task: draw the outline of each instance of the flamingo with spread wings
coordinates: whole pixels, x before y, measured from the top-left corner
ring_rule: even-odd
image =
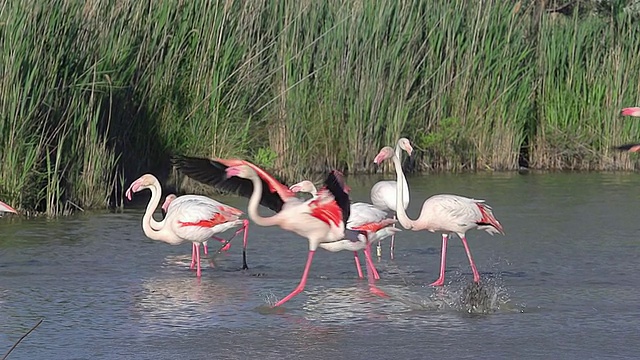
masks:
[[[396,222],[396,220],[388,218],[386,212],[375,207],[373,205],[361,202],[357,202],[350,205],[350,215],[346,225],[347,229],[358,230],[371,231],[372,235],[369,237],[368,242],[345,240],[329,243],[323,243],[319,245],[326,250],[334,252],[345,250],[353,251],[357,271],[360,278],[363,278],[362,271],[357,251],[363,250],[368,265],[371,269],[375,279],[380,279],[379,275],[372,260],[370,250],[370,244],[375,241],[380,241],[389,236],[391,236],[401,230],[390,226]],[[314,184],[308,180],[304,180],[291,186],[290,189],[295,192],[302,192],[309,193],[315,198],[318,192]]]
[[[435,286],[440,286],[444,285],[445,273],[446,251],[449,233],[456,233],[462,240],[473,274],[475,283],[480,282],[480,277],[470,251],[465,235],[468,230],[475,229],[484,230],[492,235],[498,233],[505,235],[502,226],[494,216],[490,207],[482,200],[477,200],[455,195],[444,194],[431,196],[424,202],[420,215],[417,220],[410,220],[405,211],[400,205],[402,191],[402,184],[397,188],[397,195],[398,209],[397,214],[399,222],[405,229],[417,231],[423,230],[442,233],[441,265],[439,278],[430,285]],[[394,149],[384,146],[374,160],[378,164],[387,159],[392,159],[397,176],[397,183],[403,184],[404,176],[399,159],[395,156]]]
[[[248,217],[259,226],[278,226],[308,239],[309,248],[307,261],[299,284],[291,293],[276,303],[274,307],[280,306],[304,290],[314,254],[320,244],[339,241],[343,239],[360,240],[362,236],[367,237],[367,232],[344,229],[350,214],[350,202],[348,194],[344,191],[345,185],[341,174],[337,171],[330,172],[325,182],[325,188],[317,194],[317,197],[305,201],[296,197],[295,193],[261,168],[247,161],[232,159],[209,159],[181,156],[172,158],[174,166],[192,179],[211,185],[221,190],[230,191],[249,198]],[[265,218],[258,213],[258,204],[268,207],[277,214]]]
[[[614,147],[615,149],[623,151],[634,152],[640,152],[640,143],[629,143],[631,144],[626,144]],[[621,111],[621,115],[623,116],[640,117],[640,107],[630,107],[628,108],[623,108]]]
[[[382,180],[373,185],[370,192],[371,203],[376,207],[384,211],[394,211],[394,220],[396,217],[397,208],[396,193],[397,181],[391,180]],[[402,159],[402,151],[404,150],[410,156],[412,155],[413,149],[408,138],[401,138],[396,142],[395,151],[395,155],[400,159]],[[407,181],[403,177],[402,196],[402,206],[405,211],[407,209],[410,201],[409,189]],[[390,255],[392,259],[394,258],[395,235],[392,235],[390,245]],[[377,256],[381,257],[381,249],[380,242],[378,242],[377,249]]]
[[[7,213],[12,213],[17,214],[17,211],[13,208],[7,204],[1,201],[0,202],[0,215],[6,212]]]
[[[145,174],[133,182],[126,192],[126,197],[131,200],[132,194],[147,189],[151,190],[151,198],[147,206],[142,223],[143,231],[148,238],[164,242],[173,245],[177,245],[190,240],[194,245],[192,249],[192,269],[194,264],[194,257],[197,268],[197,277],[201,277],[199,244],[207,240],[216,234],[238,227],[242,228],[235,233],[244,232],[243,255],[243,269],[247,269],[246,254],[248,220],[239,218],[242,212],[232,207],[225,205],[207,197],[198,195],[183,195],[172,200],[167,208],[166,218],[159,222],[153,219],[153,213],[159,204],[161,195],[161,187],[157,178],[150,174]]]

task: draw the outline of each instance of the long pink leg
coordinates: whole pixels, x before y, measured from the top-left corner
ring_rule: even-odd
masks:
[[[208,246],[207,241],[204,241],[203,243],[204,251],[205,255],[208,255]]]
[[[445,273],[446,257],[446,253],[448,238],[448,234],[442,234],[442,238],[441,259],[440,275],[439,277],[436,281],[430,284],[430,286],[443,286],[444,284]]]
[[[374,279],[378,280],[381,278],[380,277],[374,265],[371,254],[370,248],[370,244],[369,244],[365,247],[364,251],[365,255],[365,260],[367,264],[367,271],[372,273]]]
[[[477,269],[472,257],[468,244],[466,240],[466,236],[462,236],[461,239],[465,248],[472,270],[474,278],[474,282],[478,283],[480,280],[480,276]]]
[[[200,258],[200,252],[199,245],[200,244],[196,245],[196,253],[197,271],[197,277],[200,278],[201,276]]]
[[[192,244],[192,257],[191,262],[190,269],[193,270],[195,266],[196,256],[196,246],[197,246],[195,242],[193,243]]]
[[[316,250],[310,250],[308,254],[308,258],[305,267],[301,280],[297,287],[288,295],[284,298],[277,302],[273,307],[277,307],[280,306],[298,294],[303,291],[304,287],[305,287],[307,278],[315,251]]]
[[[359,278],[363,278],[363,275],[361,267],[359,260],[357,251],[354,251],[354,258],[358,275]]]
[[[390,297],[384,291],[380,289],[375,285],[374,276],[377,272],[374,265],[371,259],[371,252],[370,248],[371,244],[369,242],[364,249],[366,258],[370,261],[366,261],[367,271],[367,276],[370,292],[381,297]]]
[[[249,221],[245,218],[243,221],[243,228],[242,228],[244,232],[243,237],[243,251],[242,255],[243,259],[243,264],[242,269],[244,270],[248,269],[247,263],[246,260],[246,253],[248,242],[247,243]]]
[[[221,243],[225,243],[227,244],[218,251],[227,251],[230,249],[231,243],[231,242],[225,239],[219,237],[213,236],[211,237],[213,238]],[[237,234],[239,231],[236,232],[236,233]]]

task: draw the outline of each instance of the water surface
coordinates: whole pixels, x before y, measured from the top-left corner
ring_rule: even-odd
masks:
[[[440,193],[451,193],[487,200],[506,230],[506,236],[492,236],[475,230],[466,234],[483,279],[484,313],[471,312],[462,297],[472,278],[462,244],[455,236],[449,243],[446,287],[436,289],[426,286],[438,277],[440,235],[426,232],[403,231],[397,238],[395,259],[389,259],[388,243],[383,244],[383,255],[377,264],[382,278],[377,285],[391,296],[384,299],[371,294],[364,280],[357,279],[352,254],[317,251],[305,291],[287,303],[281,313],[264,313],[265,305],[286,295],[297,285],[306,259],[307,241],[277,228],[262,228],[250,225],[248,262],[251,270],[241,272],[240,241],[234,243],[229,252],[215,256],[213,269],[203,260],[203,278],[198,281],[189,267],[191,245],[172,246],[146,239],[141,228],[142,209],[129,209],[119,214],[90,214],[55,220],[0,219],[0,355],[4,354],[16,340],[42,317],[46,320],[11,353],[9,359],[365,359],[444,359],[501,359],[552,358],[573,359],[638,358],[640,317],[639,241],[640,177],[636,174],[500,174],[434,175],[409,178],[412,199],[408,213],[414,219],[427,196]],[[379,177],[349,179],[355,201],[368,201],[368,190]],[[221,197],[223,201],[245,210],[245,198]],[[147,192],[135,196],[149,198]]]

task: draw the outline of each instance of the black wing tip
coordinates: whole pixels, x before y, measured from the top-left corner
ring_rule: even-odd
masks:
[[[640,143],[632,143],[628,144],[625,144],[613,147],[614,150],[622,151],[635,152],[640,152]]]

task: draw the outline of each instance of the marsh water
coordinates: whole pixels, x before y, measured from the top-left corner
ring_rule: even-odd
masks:
[[[487,200],[506,230],[506,236],[493,236],[474,230],[466,234],[482,278],[478,307],[470,306],[469,286],[473,278],[461,243],[456,236],[449,243],[446,286],[438,289],[427,286],[438,276],[440,241],[438,233],[403,231],[397,235],[395,257],[390,259],[387,240],[383,243],[382,257],[375,262],[382,278],[377,285],[390,296],[386,299],[370,293],[366,281],[356,277],[352,252],[330,253],[318,249],[305,291],[284,305],[280,312],[266,311],[267,305],[289,293],[297,285],[306,259],[307,240],[275,228],[249,227],[248,271],[241,271],[241,241],[234,240],[228,252],[211,256],[214,267],[204,261],[201,281],[189,269],[191,244],[173,246],[147,239],[141,231],[142,203],[121,213],[83,214],[59,220],[0,218],[0,356],[42,317],[45,321],[10,354],[9,359],[439,359],[595,359],[640,357],[640,175],[631,173],[535,174],[498,173],[477,175],[434,175],[409,178],[412,199],[408,213],[415,219],[424,200],[434,193],[453,193]],[[381,177],[349,178],[354,201],[368,201],[368,188]],[[222,201],[246,210],[246,198],[220,197]],[[148,194],[135,194],[146,201]]]

